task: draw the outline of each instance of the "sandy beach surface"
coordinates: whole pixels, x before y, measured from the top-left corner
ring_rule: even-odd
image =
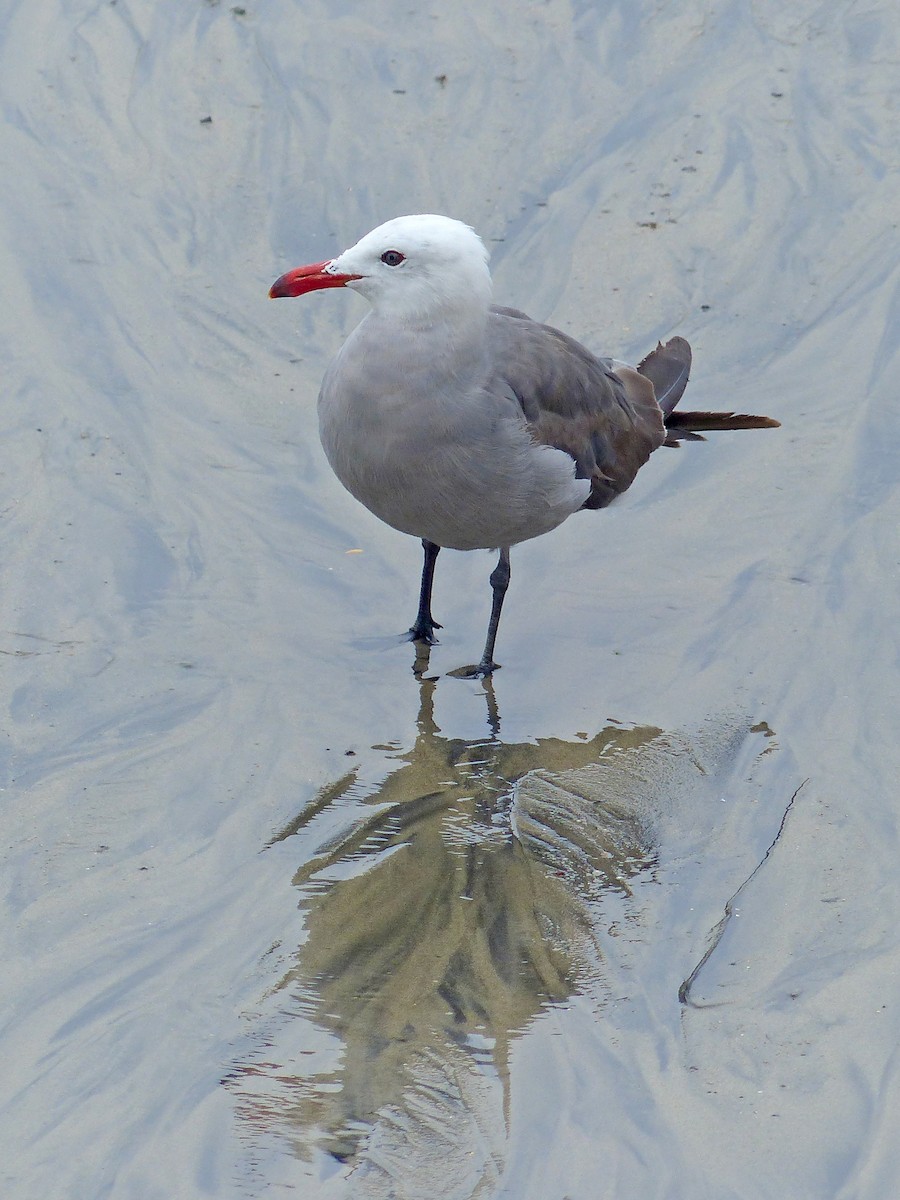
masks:
[[[321,1200],[894,1200],[900,1192],[900,834],[900,489],[900,26],[891,3],[566,1],[429,7],[413,3],[9,0],[0,41],[0,656],[0,955],[2,962],[0,1189],[11,1200],[229,1200],[277,1196]],[[781,430],[725,434],[655,454],[621,502],[517,549],[491,684],[448,675],[479,654],[490,601],[488,553],[445,553],[438,564],[434,613],[445,627],[427,665],[397,636],[413,619],[421,549],[365,512],[333,478],[318,442],[315,397],[324,368],[366,306],[342,291],[271,304],[266,289],[286,268],[331,256],[391,215],[442,211],[473,224],[491,249],[496,298],[571,333],[597,352],[632,361],[675,332],[695,348],[686,406],[768,413]]]

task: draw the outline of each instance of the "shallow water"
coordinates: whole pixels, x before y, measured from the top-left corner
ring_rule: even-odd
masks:
[[[890,4],[490,5],[465,13],[383,4],[21,3],[9,5],[0,54],[0,350],[3,430],[2,757],[3,1147],[0,1176],[10,1197],[571,1197],[894,1198],[898,1184],[898,691],[900,265],[900,37]],[[317,443],[314,397],[324,367],[364,305],[336,292],[271,306],[265,290],[285,267],[330,255],[396,213],[432,210],[470,220],[491,245],[497,298],[570,331],[596,350],[633,360],[672,331],[695,346],[689,406],[771,412],[784,426],[659,452],[613,511],[580,514],[551,536],[517,548],[492,687],[447,676],[480,651],[489,604],[488,555],[441,555],[434,598],[442,638],[418,680],[413,647],[394,640],[414,608],[420,548],[367,515],[333,480]]]

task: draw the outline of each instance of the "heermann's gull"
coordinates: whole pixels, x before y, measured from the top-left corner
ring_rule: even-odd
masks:
[[[321,440],[330,464],[345,488],[391,527],[423,539],[424,559],[418,613],[408,637],[432,644],[439,625],[430,613],[433,573],[439,549],[499,549],[499,562],[490,577],[493,603],[483,655],[470,674],[487,675],[496,668],[493,653],[502,604],[510,578],[509,547],[552,530],[580,508],[602,508],[627,489],[654,449],[682,438],[698,438],[697,429],[760,428],[779,424],[771,418],[729,414],[674,412],[689,377],[690,345],[679,336],[658,347],[636,368],[596,357],[572,338],[513,309],[493,307],[486,249],[472,228],[442,215],[413,215],[387,221],[336,258],[288,271],[271,286],[270,297],[296,296],[318,289],[347,286],[364,295],[373,307],[349,337],[324,375],[318,403]]]

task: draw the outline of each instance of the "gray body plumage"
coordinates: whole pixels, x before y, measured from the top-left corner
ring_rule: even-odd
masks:
[[[320,433],[329,462],[344,486],[379,518],[395,528],[445,547],[463,550],[509,546],[550,531],[581,507],[602,507],[629,486],[639,468],[665,437],[662,414],[648,382],[627,367],[620,375],[568,337],[513,310],[493,308],[461,328],[457,321],[451,331],[441,321],[426,328],[403,329],[371,312],[353,332],[325,375],[319,398]]]

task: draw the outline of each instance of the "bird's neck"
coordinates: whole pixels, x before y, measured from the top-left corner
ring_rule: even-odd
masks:
[[[388,302],[376,304],[370,318],[390,336],[390,330],[441,346],[443,353],[458,354],[481,354],[486,340],[489,306],[489,297],[481,298],[468,295],[463,299],[458,300],[451,296],[435,297],[430,304],[403,305]]]
[[[487,350],[487,311],[478,312],[468,308],[464,313],[442,310],[402,317],[375,310],[369,313],[351,339],[354,354],[362,354],[369,363],[377,353],[380,370],[395,371],[407,381],[427,376],[430,390],[439,391],[445,386],[464,389],[471,380],[482,377]]]
[[[451,336],[462,338],[478,336],[485,330],[492,296],[491,280],[486,268],[483,273],[470,273],[463,277],[433,275],[404,280],[403,288],[375,290],[365,278],[349,284],[368,299],[379,321],[392,322],[409,331],[424,331],[439,327]]]

